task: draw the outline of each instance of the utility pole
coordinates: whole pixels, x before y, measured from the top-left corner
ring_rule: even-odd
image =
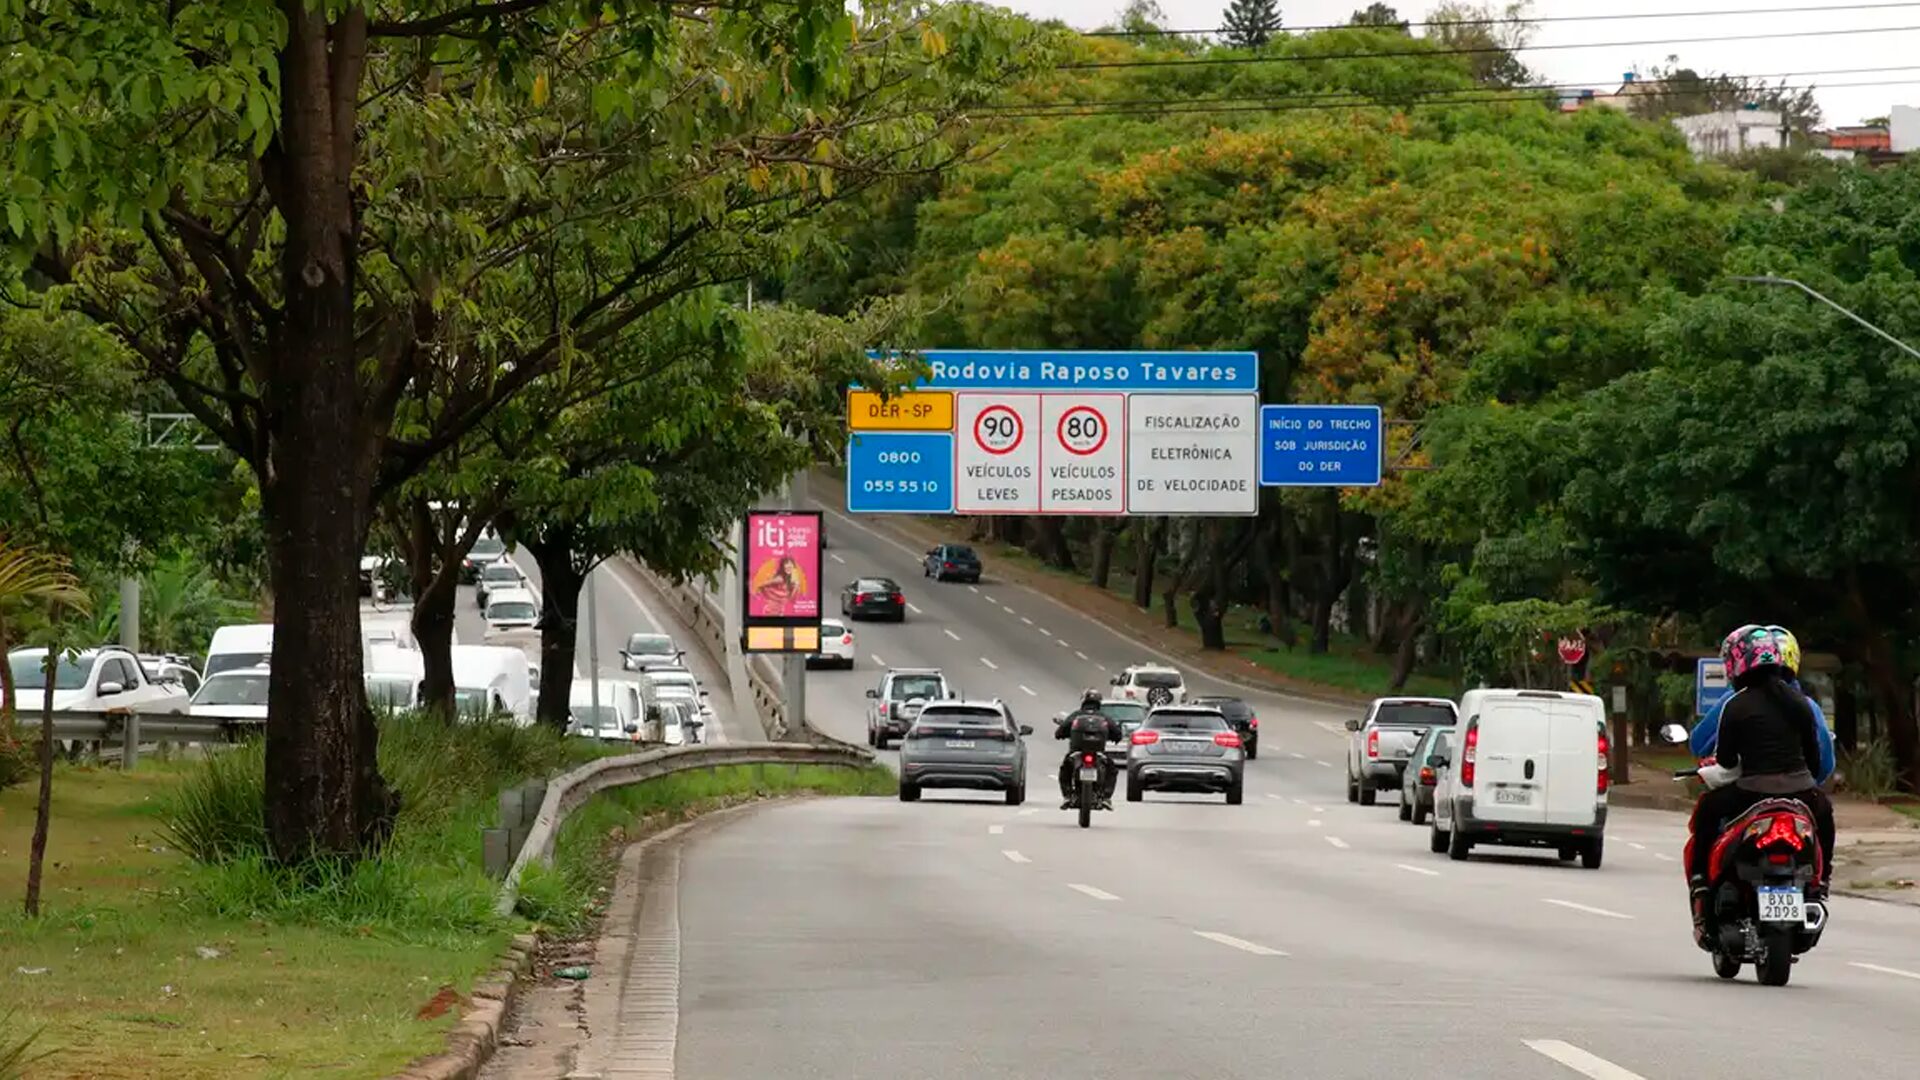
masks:
[[[140,650],[141,592],[140,578],[133,576],[122,576],[119,585],[120,608],[118,620],[120,644],[128,650],[137,654]]]
[[[1894,336],[1890,333],[1804,283],[1795,279],[1769,275],[1753,275],[1749,276],[1735,276],[1733,280],[1754,284],[1797,289],[1838,312],[1855,323],[1916,359],[1920,359],[1920,350]]]
[[[788,720],[788,737],[797,740],[804,740],[808,727],[806,707],[806,653],[788,653],[784,658],[782,682],[785,712]],[[803,468],[789,479],[787,487],[787,509],[803,510],[808,500],[808,484],[807,471]],[[825,588],[823,580],[813,583],[815,594],[821,604],[825,605]]]
[[[599,710],[601,705],[599,647],[596,580],[598,567],[596,565],[587,575],[586,581],[589,657],[589,674],[592,723],[597,727],[601,722]]]

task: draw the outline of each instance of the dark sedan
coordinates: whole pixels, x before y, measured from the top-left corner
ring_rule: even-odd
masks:
[[[899,584],[887,578],[872,577],[858,579],[846,585],[841,592],[841,610],[843,615],[851,619],[873,618],[904,622],[906,615],[906,603]]]
[[[1255,710],[1243,700],[1232,696],[1208,695],[1186,698],[1186,703],[1219,709],[1232,728],[1240,735],[1246,758],[1252,760],[1258,757],[1259,727]]]
[[[923,572],[937,581],[953,580],[970,583],[979,583],[983,567],[977,553],[967,545],[946,544],[929,550],[923,559]]]

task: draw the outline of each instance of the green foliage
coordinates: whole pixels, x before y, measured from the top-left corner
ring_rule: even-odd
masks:
[[[252,739],[235,747],[211,753],[197,769],[185,777],[167,797],[161,811],[161,832],[174,847],[201,864],[218,864],[266,852],[264,813],[264,742]]]
[[[34,1045],[45,1029],[38,1029],[22,1032],[18,1030],[15,1011],[10,1009],[0,1015],[0,1080],[23,1080],[27,1075],[27,1068],[35,1062],[51,1057],[54,1052],[51,1048],[34,1049]]]
[[[1220,16],[1224,39],[1228,45],[1243,49],[1258,49],[1266,45],[1281,27],[1282,17],[1278,4],[1273,0],[1231,0]]]
[[[38,742],[18,739],[8,732],[0,731],[0,791],[24,782],[36,773]]]
[[[1877,800],[1894,793],[1899,777],[1897,763],[1886,741],[1876,739],[1863,742],[1852,751],[1840,748],[1837,753],[1836,769],[1843,789],[1861,797]]]

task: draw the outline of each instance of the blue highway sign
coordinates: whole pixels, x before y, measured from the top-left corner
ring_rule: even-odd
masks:
[[[1383,471],[1384,426],[1379,406],[1327,405],[1265,405],[1260,412],[1260,485],[1267,486],[1359,487],[1380,485]]]
[[[855,432],[850,437],[847,454],[847,509],[854,513],[946,514],[953,513],[954,491],[954,436],[949,433],[925,434]]]

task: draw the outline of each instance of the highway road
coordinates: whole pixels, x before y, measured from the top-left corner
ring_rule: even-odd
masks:
[[[940,665],[971,695],[1000,695],[1039,733],[1029,741],[1034,778],[1027,807],[1009,808],[990,795],[929,793],[923,801],[823,800],[776,804],[691,832],[676,851],[678,1008],[648,1052],[667,1055],[681,1080],[1051,1077],[1368,1078],[1395,1076],[1634,1079],[1808,1076],[1836,1066],[1853,1078],[1912,1077],[1920,1056],[1920,910],[1840,899],[1827,937],[1782,990],[1717,980],[1690,940],[1678,861],[1685,823],[1678,815],[1616,809],[1600,871],[1498,848],[1460,864],[1428,852],[1426,829],[1398,822],[1391,797],[1369,809],[1344,802],[1341,707],[1248,693],[1262,720],[1262,757],[1248,766],[1246,806],[1227,808],[1219,798],[1150,795],[1078,829],[1049,795],[1060,746],[1049,738],[1051,714],[1148,651],[1045,597],[989,579],[977,587],[923,581],[912,549],[830,514],[829,597],[854,573],[884,572],[900,579],[913,606],[904,626],[858,624],[859,668],[810,678],[810,721],[833,736],[863,742],[865,692],[885,665]],[[1217,689],[1210,680],[1189,674],[1192,689]]]

